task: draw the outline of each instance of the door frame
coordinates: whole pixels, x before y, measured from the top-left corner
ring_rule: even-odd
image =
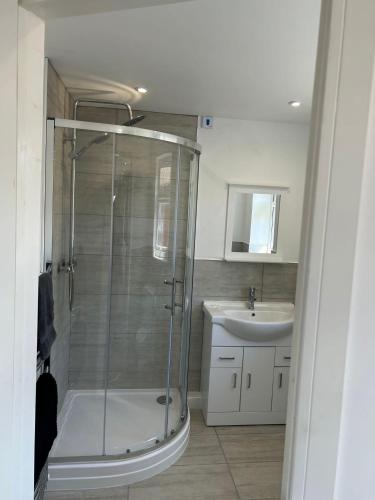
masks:
[[[373,86],[375,42],[375,5],[373,0],[323,0],[322,7],[316,76],[315,82],[304,209],[300,265],[298,277],[295,329],[295,341],[293,346],[282,491],[282,500],[341,500],[337,497],[341,428],[352,301],[352,292],[360,202],[363,186],[365,157],[371,142],[368,137],[369,112],[374,92]]]
[[[350,309],[358,210],[368,122],[368,112],[371,95],[375,93],[370,87],[373,69],[374,34],[368,31],[374,8],[374,0],[323,0],[309,159],[309,167],[304,214],[302,254],[297,290],[296,329],[299,334],[294,349],[282,496],[283,500],[330,500],[334,498],[340,434],[342,398],[348,337],[349,312],[341,313]],[[8,107],[0,122],[8,140],[2,142],[12,149],[6,151],[4,169],[9,175],[9,182],[4,183],[3,209],[14,223],[8,225],[2,236],[10,235],[3,261],[5,272],[2,276],[5,288],[2,319],[9,334],[1,352],[1,363],[7,387],[2,396],[4,431],[3,448],[5,461],[2,473],[2,492],[9,499],[31,500],[33,496],[32,485],[33,427],[36,329],[30,326],[36,322],[37,306],[35,280],[39,271],[40,249],[35,237],[41,231],[41,221],[36,219],[41,199],[42,164],[41,155],[43,120],[25,125],[25,120],[14,121],[24,94],[23,112],[34,121],[42,117],[42,110],[36,115],[30,92],[41,102],[43,83],[43,23],[32,15],[31,22],[39,25],[34,40],[26,39],[32,54],[24,52],[22,82],[33,82],[33,89],[20,86],[16,97],[17,39],[18,14],[16,2],[8,0],[1,7],[6,28],[3,34],[4,47],[13,57],[4,71],[14,85],[7,85]],[[27,144],[35,145],[40,157],[27,148],[20,151],[17,159],[15,140],[23,135]],[[348,218],[344,228],[336,226],[341,209]],[[26,166],[31,158],[36,168],[35,174],[30,178]],[[344,286],[337,287],[338,273],[344,271]],[[339,310],[340,322],[332,322],[333,312]],[[359,165],[353,185],[352,165]],[[348,130],[344,126],[348,121],[357,125]],[[355,91],[359,82],[361,95]],[[27,136],[34,130],[35,136]],[[16,190],[20,193],[16,202]]]
[[[0,196],[2,209],[0,220],[2,243],[0,251],[1,282],[0,291],[1,344],[0,355],[1,402],[0,423],[0,439],[2,451],[0,459],[0,497],[12,500],[33,500],[34,494],[35,383],[36,379],[38,284],[38,276],[40,272],[41,238],[43,133],[44,39],[44,24],[38,17],[19,6],[17,0],[5,0],[0,3],[0,58],[2,99],[0,117],[0,139],[1,169]]]

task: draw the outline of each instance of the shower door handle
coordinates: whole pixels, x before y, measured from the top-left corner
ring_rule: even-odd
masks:
[[[175,302],[174,303],[174,307],[172,307],[172,305],[165,304],[164,307],[165,309],[169,310],[174,311],[175,307],[178,307],[183,308],[183,304],[182,304]]]
[[[75,289],[74,284],[75,261],[76,260],[72,260],[68,265],[66,268],[66,271],[69,275],[69,306],[71,312],[73,308],[74,298],[74,293]]]
[[[171,311],[171,315],[173,316],[175,311],[175,305],[176,307],[175,300],[175,294],[176,290],[175,289],[176,285],[176,281],[174,277],[170,280],[168,279],[164,279],[163,283],[166,285],[170,286],[172,287],[171,294],[171,305],[166,304],[165,303],[164,308]]]
[[[177,307],[181,308],[183,311],[184,305],[185,286],[185,281],[183,280],[178,280],[174,278],[170,279],[172,280],[166,279],[165,278],[163,282],[166,286],[167,285],[172,287],[171,296],[171,305],[166,304],[165,303],[164,308],[171,311],[172,315],[174,315],[175,309]],[[175,301],[176,297],[176,284],[181,284],[183,285],[183,289],[182,302],[180,303]]]
[[[176,279],[175,282],[176,284],[180,284],[183,286],[182,297],[181,303],[179,303],[175,302],[175,306],[181,308],[182,312],[184,311],[185,299],[185,280],[180,280]]]
[[[69,304],[70,310],[71,312],[73,308],[74,294],[74,277],[73,273],[70,268],[69,273]]]

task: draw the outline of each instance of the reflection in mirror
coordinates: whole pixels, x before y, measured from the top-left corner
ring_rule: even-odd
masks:
[[[157,157],[156,162],[155,194],[154,217],[153,244],[153,257],[159,260],[167,260],[168,258],[170,233],[172,221],[171,212],[171,189],[172,159],[172,153],[166,153]]]
[[[231,252],[237,252],[263,254],[267,254],[276,253],[277,249],[278,224],[281,194],[266,192],[243,192],[237,191],[234,195],[234,218],[233,231],[231,243]]]

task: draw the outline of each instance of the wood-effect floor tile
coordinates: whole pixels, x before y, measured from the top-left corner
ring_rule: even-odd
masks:
[[[197,434],[191,434],[190,437],[188,446],[183,455],[175,465],[192,465],[215,464],[226,463],[226,461],[218,438],[215,434],[203,433]]]
[[[223,464],[218,465],[182,466],[173,466],[166,471],[150,479],[129,487],[129,500],[234,500],[238,500],[238,495],[233,481],[227,465]]]
[[[77,491],[47,492],[44,497],[44,500],[128,500],[128,489],[127,485],[122,487],[108,488],[100,489],[96,489]]]
[[[227,435],[219,436],[219,439],[224,452],[225,457],[228,463],[245,462],[281,461],[282,461],[284,448],[284,434],[249,434],[245,435]]]
[[[282,462],[263,462],[259,463],[246,463],[230,464],[230,470],[238,492],[240,496],[241,500],[263,500],[276,499],[280,497],[281,490]]]
[[[204,422],[203,416],[201,410],[190,410],[190,435],[204,434],[207,435],[215,435],[215,428],[207,426]]]

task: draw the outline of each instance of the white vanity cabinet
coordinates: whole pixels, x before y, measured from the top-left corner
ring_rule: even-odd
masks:
[[[205,315],[202,364],[201,391],[204,417],[207,425],[245,425],[284,424],[286,417],[289,377],[291,335],[269,342],[250,342],[232,334],[220,325],[213,323],[210,318]]]
[[[241,386],[241,368],[212,368],[212,373],[210,379],[210,383],[209,392],[211,396],[208,402],[208,411],[213,412],[227,412],[238,411],[240,406]]]
[[[274,373],[275,347],[245,347],[242,370],[242,379],[240,411],[247,412],[257,411],[258,412],[267,412],[271,411],[272,403],[272,396]]]
[[[289,368],[285,367],[275,367],[274,370],[273,386],[272,401],[272,411],[277,412],[286,413],[287,405],[288,392],[289,380]]]
[[[208,403],[210,412],[225,412],[238,411],[240,405],[241,393],[241,385],[243,354],[243,349],[239,347],[212,347],[210,354],[210,372],[212,369],[212,375],[209,379],[209,386],[208,390],[212,397]]]

